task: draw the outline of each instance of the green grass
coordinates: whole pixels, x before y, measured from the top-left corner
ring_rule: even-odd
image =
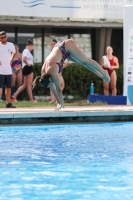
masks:
[[[50,104],[49,102],[45,102],[39,101],[35,103],[34,103],[27,101],[19,101],[17,102],[13,102],[13,105],[17,107],[17,108],[28,107],[56,107],[56,106],[55,102],[54,104]],[[92,106],[100,105],[102,106],[107,104],[101,102],[91,103],[87,103],[87,101],[85,100],[79,100],[78,102],[78,100],[74,102],[68,102],[70,103],[65,102],[65,107],[70,106]],[[0,102],[0,108],[5,108],[6,102],[4,101],[2,102]]]

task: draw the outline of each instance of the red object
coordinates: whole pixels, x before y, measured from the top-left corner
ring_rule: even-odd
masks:
[[[103,68],[107,70],[110,77],[111,77],[111,75],[114,70],[114,69],[107,68]],[[111,58],[113,59],[109,60],[111,66],[114,66],[115,64],[114,57]]]

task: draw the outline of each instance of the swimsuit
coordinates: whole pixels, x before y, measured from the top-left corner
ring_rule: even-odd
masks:
[[[64,41],[60,41],[53,47],[58,47],[60,50],[62,54],[62,57],[60,63],[58,63],[54,61],[50,60],[46,60],[45,63],[45,64],[48,70],[48,62],[51,62],[57,65],[58,65],[59,69],[58,73],[62,72],[63,68],[63,65],[65,60],[68,56],[68,54],[65,48],[65,39]]]
[[[65,48],[65,40],[63,41],[59,41],[55,46],[56,48],[57,46],[60,50],[62,54],[62,58],[59,64],[58,62],[57,64],[59,67],[59,73],[62,71],[64,62],[65,60],[68,56],[68,54]]]
[[[112,72],[113,74],[114,69],[107,68],[103,68],[107,70],[110,77],[111,77]],[[110,61],[109,59],[110,65],[110,66],[114,66],[115,64],[114,56]]]
[[[17,74],[21,69],[21,66],[22,62],[20,58],[15,58],[13,61],[11,66],[13,71]]]

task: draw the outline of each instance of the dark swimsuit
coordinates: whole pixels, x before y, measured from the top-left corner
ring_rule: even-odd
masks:
[[[59,41],[55,46],[56,48],[57,46],[60,50],[62,54],[62,57],[60,62],[58,63],[52,60],[46,60],[44,66],[45,64],[45,66],[48,70],[49,64],[47,63],[51,63],[51,62],[57,65],[58,65],[59,69],[58,73],[62,72],[63,68],[63,65],[65,60],[68,56],[68,54],[65,48],[65,40],[63,41]]]
[[[60,50],[62,54],[62,58],[59,64],[58,62],[57,64],[59,67],[59,73],[62,71],[64,62],[67,57],[68,59],[68,54],[65,48],[65,40],[63,41],[59,41],[55,46],[56,48],[57,46]]]

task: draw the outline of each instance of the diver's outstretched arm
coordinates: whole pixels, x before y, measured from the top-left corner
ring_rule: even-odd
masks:
[[[50,87],[51,90],[53,95],[54,95],[55,98],[58,104],[60,104],[60,101],[56,91],[56,86],[55,88],[54,82]]]
[[[57,101],[61,106],[62,107],[64,107],[64,101],[61,88],[60,82],[58,74],[52,73],[51,73],[50,77],[51,75],[51,79],[54,84],[52,84],[52,86],[50,88]]]

